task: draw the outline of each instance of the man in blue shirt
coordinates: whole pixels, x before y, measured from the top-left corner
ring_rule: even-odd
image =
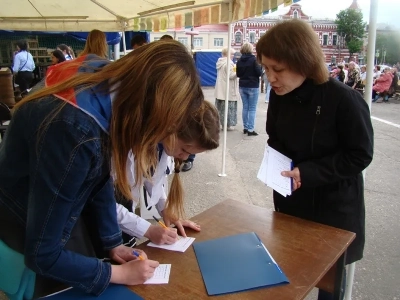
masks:
[[[27,50],[27,43],[24,39],[17,42],[17,52],[15,55],[13,63],[13,72],[15,75],[15,83],[18,84],[21,92],[25,91],[29,88],[33,78],[33,71],[35,68],[35,64],[32,56]]]

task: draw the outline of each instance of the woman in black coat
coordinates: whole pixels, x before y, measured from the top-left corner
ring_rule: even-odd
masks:
[[[291,158],[294,163],[294,169],[282,173],[283,176],[293,178],[293,192],[291,196],[285,197],[274,191],[273,197],[276,211],[351,231],[356,233],[356,238],[348,249],[346,264],[362,259],[365,239],[365,219],[363,170],[371,163],[373,155],[373,132],[368,105],[357,91],[329,77],[318,38],[308,23],[298,20],[292,20],[277,24],[260,39],[256,47],[258,57],[265,69],[272,88],[267,115],[266,129],[269,136],[268,145]],[[329,299],[330,295],[320,290],[319,299]]]

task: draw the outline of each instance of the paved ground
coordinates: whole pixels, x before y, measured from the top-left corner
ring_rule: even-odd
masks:
[[[400,128],[373,120],[375,135],[375,154],[373,162],[366,172],[366,187],[365,191],[367,215],[366,226],[367,241],[363,260],[357,263],[353,294],[353,300],[400,300],[400,226],[399,222],[400,208],[397,186],[399,182],[400,153]],[[261,183],[256,177],[257,172],[262,159],[263,152],[267,137],[265,133],[265,125],[267,106],[264,102],[264,94],[260,94],[256,122],[256,131],[261,134],[255,138],[242,134],[241,117],[241,103],[239,103],[238,119],[239,123],[235,130],[227,133],[226,170],[226,177],[218,177],[222,170],[222,141],[219,149],[197,156],[192,170],[186,173],[181,173],[186,191],[186,210],[189,217],[199,213],[227,198],[231,198],[243,202],[273,209],[272,200],[272,190]],[[400,125],[400,103],[393,100],[391,104],[372,104],[372,116],[392,122]],[[214,89],[205,87],[204,91],[207,99],[214,101]],[[316,299],[316,290],[307,299]]]

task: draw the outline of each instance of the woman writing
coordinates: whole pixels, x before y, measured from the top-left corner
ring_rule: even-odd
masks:
[[[346,264],[362,259],[365,239],[365,218],[363,170],[371,163],[373,155],[373,132],[368,105],[357,91],[329,77],[318,38],[309,24],[299,20],[293,20],[277,24],[260,39],[257,45],[257,55],[265,69],[272,88],[267,115],[266,129],[269,137],[268,145],[292,159],[294,164],[294,169],[285,171],[282,175],[293,179],[293,191],[291,196],[285,197],[274,191],[274,203],[276,211],[355,232],[357,236],[347,250]],[[318,299],[331,299],[332,295],[320,290]]]
[[[189,220],[178,219],[173,216],[183,216],[183,193],[179,177],[179,172],[181,168],[181,163],[188,158],[189,154],[197,154],[207,150],[211,150],[217,148],[219,144],[219,118],[218,113],[214,106],[209,102],[203,101],[199,109],[192,118],[189,119],[187,126],[177,133],[177,138],[173,149],[171,149],[167,139],[158,144],[157,153],[159,160],[158,164],[152,175],[151,180],[144,178],[143,183],[148,194],[147,201],[147,208],[155,207],[164,218],[166,225],[175,224],[181,235],[186,236],[184,226],[200,232],[200,226]],[[131,246],[135,245],[135,237],[145,237],[154,243],[159,244],[172,244],[176,242],[177,236],[176,230],[166,230],[158,225],[152,225],[146,220],[138,216],[133,213],[140,195],[140,186],[136,186],[132,189],[130,201],[125,201],[124,206],[119,204],[117,208],[118,216],[118,222],[123,232],[127,234],[124,238],[124,242]],[[134,183],[135,166],[134,161],[134,156],[130,153],[129,157],[130,171],[128,173],[129,181]],[[165,188],[166,175],[170,174],[175,171],[168,197]],[[177,204],[175,212],[171,211],[171,199]],[[173,161],[175,158],[175,165]]]
[[[137,260],[131,248],[123,246],[117,218],[113,184],[110,174],[112,165],[117,178],[117,187],[126,198],[131,198],[131,187],[127,173],[127,159],[130,152],[135,156],[135,178],[151,178],[151,171],[157,167],[157,144],[163,140],[170,149],[174,149],[177,133],[181,131],[201,106],[203,96],[195,67],[192,59],[185,47],[178,42],[170,41],[161,43],[151,43],[113,63],[95,56],[84,56],[52,68],[46,78],[46,87],[19,102],[0,150],[0,240],[13,249],[25,255],[25,264],[39,275],[71,285],[97,295],[101,294],[110,282],[130,285],[142,283],[152,275],[159,263],[149,260]],[[109,257],[122,265],[113,265],[94,258],[94,251],[104,250]],[[173,201],[166,205],[171,213],[171,220],[179,219],[179,215],[173,215],[179,205]],[[87,242],[89,236],[103,247],[93,249],[92,244]],[[135,185],[139,185],[141,180],[135,180]]]

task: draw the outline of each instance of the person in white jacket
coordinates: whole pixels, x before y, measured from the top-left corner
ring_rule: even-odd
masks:
[[[183,161],[191,154],[196,154],[217,148],[219,144],[219,119],[218,112],[212,104],[204,100],[200,108],[193,116],[184,131],[179,132],[174,142],[168,139],[161,141],[158,146],[158,154],[159,160],[154,172],[153,170],[151,180],[143,178],[142,182],[149,196],[147,199],[147,208],[155,206],[167,226],[174,224],[180,232],[181,235],[186,237],[184,226],[200,232],[200,225],[188,220],[180,218],[183,212],[183,194],[179,176],[180,167]],[[145,237],[154,243],[159,244],[173,244],[177,238],[177,230],[171,228],[167,230],[159,225],[154,225],[134,213],[140,197],[140,191],[141,185],[137,184],[137,180],[135,180],[135,160],[133,154],[130,152],[127,165],[127,174],[131,187],[131,198],[127,207],[121,204],[117,204],[117,217],[121,230],[129,236],[123,241],[132,248],[135,244],[135,237],[141,238]],[[171,190],[168,197],[165,189],[166,183],[166,177],[174,169],[174,178],[171,185]]]
[[[215,104],[218,110],[220,117],[220,121],[222,128],[224,125],[225,105],[226,93],[226,86],[227,78],[229,78],[228,110],[227,125],[227,130],[233,130],[233,126],[237,125],[237,101],[240,100],[240,96],[238,83],[238,79],[236,75],[235,65],[232,61],[234,54],[234,50],[232,49],[228,59],[228,49],[224,48],[221,53],[222,57],[217,60],[216,66],[217,72],[217,76],[215,88]],[[229,60],[229,75],[227,69],[227,63]]]

